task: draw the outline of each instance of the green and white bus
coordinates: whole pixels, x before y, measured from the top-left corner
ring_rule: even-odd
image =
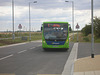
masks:
[[[67,50],[69,47],[69,26],[68,22],[43,22],[42,27],[42,46],[44,50],[48,49],[49,48],[61,48],[62,50],[62,48]]]

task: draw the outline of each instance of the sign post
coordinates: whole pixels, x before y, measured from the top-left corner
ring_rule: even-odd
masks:
[[[21,32],[22,26],[23,25],[19,24],[18,28],[20,31],[20,39],[21,37]]]
[[[78,41],[78,29],[80,28],[78,24],[78,22],[76,26],[77,32],[77,43]]]

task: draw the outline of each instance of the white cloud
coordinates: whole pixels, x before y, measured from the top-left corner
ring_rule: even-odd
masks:
[[[72,26],[72,7],[71,2],[65,3],[65,0],[48,0],[44,1],[38,0],[38,3],[34,4],[31,4],[31,24],[33,28],[36,27],[35,30],[39,28],[40,30],[40,27],[42,23],[42,22],[47,21],[66,21],[70,23]],[[91,13],[90,8],[91,8],[90,4],[91,6],[91,1],[89,0],[84,0],[78,1],[80,0],[74,0],[75,8],[75,12],[74,17],[75,15],[74,27],[78,22],[80,26],[80,29],[86,25],[84,24],[87,24],[91,22]],[[18,24],[22,24],[24,26],[28,28],[29,26],[29,9],[28,2],[32,2],[34,0],[22,0],[24,1],[19,0],[15,0],[15,30],[19,29],[18,28]],[[11,31],[12,29],[12,12],[11,1],[0,0],[0,9],[3,9],[0,12],[0,24],[2,28],[0,28],[0,30],[6,30],[8,27]],[[94,16],[100,17],[100,7],[99,2],[100,2],[99,0],[95,0],[94,3]],[[7,6],[8,5],[10,6]]]
[[[24,6],[16,6],[14,12],[15,10],[15,17],[17,18],[21,18],[19,17],[25,16],[26,12],[28,11],[28,7]]]
[[[6,16],[11,15],[11,7],[9,6],[1,6],[0,9],[0,16]]]
[[[25,7],[19,6],[15,6],[14,9],[14,13],[16,18],[19,17],[20,17],[25,14],[23,13],[28,11],[28,7],[23,6]],[[12,16],[12,7],[8,6],[1,6],[0,9],[1,9],[0,14],[0,16]]]
[[[100,17],[100,10],[96,9],[98,10],[94,10],[94,16]]]

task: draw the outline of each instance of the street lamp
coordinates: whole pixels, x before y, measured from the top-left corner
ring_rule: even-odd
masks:
[[[31,42],[31,23],[30,12],[30,4],[33,3],[37,3],[37,1],[33,1],[35,2],[29,2],[29,39]]]
[[[13,41],[15,39],[14,28],[14,0],[12,0],[12,26],[13,27],[12,30],[13,28],[12,36]]]
[[[94,29],[93,22],[93,0],[91,0],[91,19],[92,27],[91,28],[92,32],[92,36],[91,40],[92,38],[91,43],[91,58],[94,58],[94,32],[93,27]]]
[[[64,1],[67,2],[72,2],[72,23],[73,35],[73,41],[74,39],[74,1]]]

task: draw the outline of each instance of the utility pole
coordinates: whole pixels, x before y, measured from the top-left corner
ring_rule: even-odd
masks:
[[[71,2],[72,4],[72,24],[73,36],[73,41],[74,39],[74,1],[64,1],[67,2]]]
[[[92,27],[91,28],[92,32],[91,45],[91,58],[94,58],[94,31],[93,27],[94,29],[93,20],[93,0],[91,0],[91,19]]]
[[[37,1],[33,1],[35,2],[29,2],[29,41],[31,41],[31,21],[30,10],[30,4],[33,3],[37,3]]]
[[[15,38],[14,27],[14,0],[12,0],[12,29],[13,27],[12,37],[13,41]]]

